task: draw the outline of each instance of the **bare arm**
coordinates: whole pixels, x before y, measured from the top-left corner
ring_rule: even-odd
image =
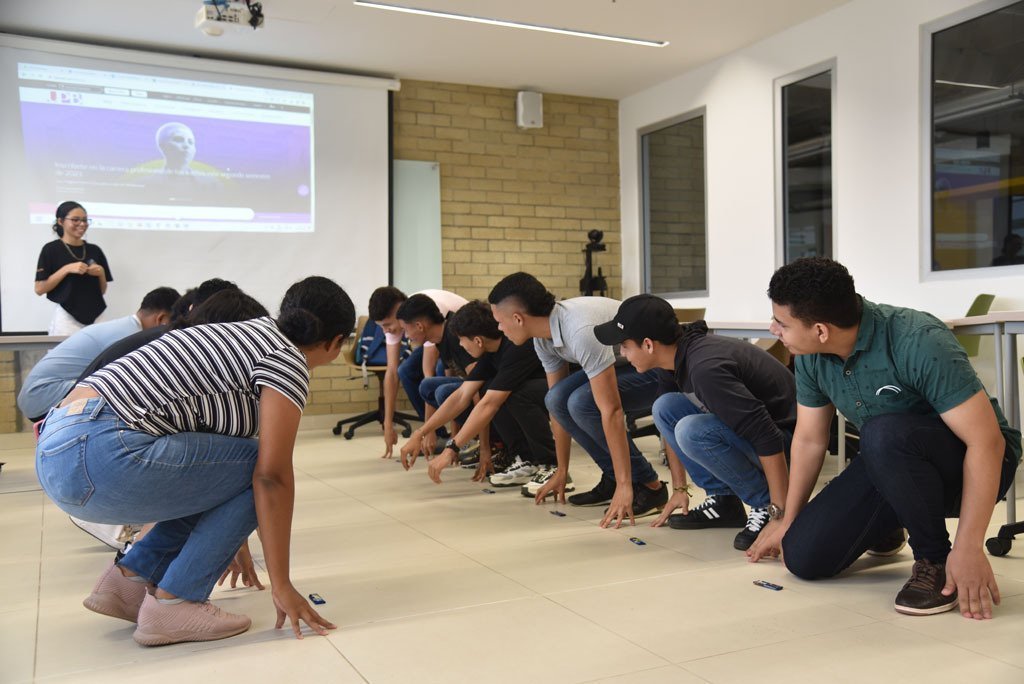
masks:
[[[259,403],[260,419],[259,451],[253,477],[253,491],[262,544],[272,585],[273,598],[278,614],[277,627],[281,628],[285,619],[289,619],[296,636],[301,638],[300,620],[322,635],[335,626],[317,614],[291,584],[289,565],[291,523],[294,506],[294,474],[292,462],[295,439],[302,411],[281,393],[268,387],[263,386]]]
[[[949,596],[954,588],[958,590],[959,606],[963,616],[978,619],[992,618],[992,603],[998,604],[1000,600],[999,590],[989,563],[983,551],[983,542],[998,494],[1005,443],[990,402],[984,391],[980,391],[960,405],[941,414],[942,420],[966,446],[963,468],[962,502],[955,540],[946,565],[946,586],[942,592]]]
[[[617,528],[628,518],[633,525],[632,502],[633,496],[630,457],[626,432],[625,419],[617,384],[617,378],[614,366],[610,366],[589,381],[595,402],[601,414],[602,426],[611,457],[616,481],[616,492],[600,526],[605,527],[614,522]]]
[[[484,395],[475,405],[465,423],[454,437],[456,444],[464,445],[475,435],[479,435],[481,448],[481,459],[490,460],[489,429],[491,420],[510,395],[508,391],[488,390]],[[454,461],[457,454],[454,450],[447,449],[431,462],[428,474],[434,482],[440,483],[440,472]],[[444,410],[456,395],[452,395],[437,411]],[[464,409],[464,405],[457,410],[456,415]],[[482,386],[483,382],[471,384]],[[468,384],[464,383],[463,388]]]
[[[435,345],[424,345],[423,349],[422,364],[422,368],[424,377],[434,377],[436,374],[436,367],[439,356],[439,351]]]
[[[446,399],[441,406],[427,415],[424,424],[413,433],[401,450],[401,456],[403,467],[407,470],[413,465],[418,457],[424,437],[432,433],[460,414],[472,403],[473,397],[483,384],[482,382],[463,382],[461,386]]]
[[[56,271],[45,280],[41,281],[35,281],[34,286],[35,293],[40,296],[46,294],[54,289],[70,274],[85,274],[88,268],[84,262],[75,262],[70,264],[67,264]]]
[[[392,345],[386,345],[387,365],[383,381],[384,401],[383,427],[385,442],[385,451],[381,458],[391,458],[393,454],[393,448],[397,441],[397,435],[395,431],[393,422],[398,390],[398,367],[400,363],[400,357],[401,343]]]

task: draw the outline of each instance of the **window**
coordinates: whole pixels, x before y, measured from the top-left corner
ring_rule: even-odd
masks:
[[[704,115],[700,114],[669,125],[660,124],[656,129],[641,133],[642,195],[644,225],[645,291],[664,295],[703,295],[707,293],[707,247],[705,213]]]
[[[931,165],[932,271],[1024,264],[1024,76],[1024,2],[1018,2],[932,34],[931,55]]]
[[[781,87],[782,199],[783,256],[785,264],[799,258],[815,256],[832,257],[833,245],[831,124],[832,120],[832,71],[828,70]]]

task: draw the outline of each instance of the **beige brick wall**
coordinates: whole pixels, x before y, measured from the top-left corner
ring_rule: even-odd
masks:
[[[17,375],[14,352],[0,352],[0,434],[18,431],[21,420],[21,417],[16,405],[16,395]]]
[[[406,81],[394,97],[394,158],[439,162],[441,177],[443,287],[469,298],[484,298],[498,279],[519,269],[533,273],[559,297],[578,296],[588,230],[604,230],[607,252],[595,254],[595,268],[601,266],[614,298],[621,294],[617,101],[544,93],[544,128],[519,131],[515,123],[515,91],[455,84]],[[363,389],[361,378],[340,360],[314,371],[306,416],[363,412],[376,407],[377,381],[371,377],[368,389]],[[15,414],[14,392],[2,389],[15,381],[14,361],[0,354],[0,433],[18,430],[20,417]]]
[[[542,129],[519,130],[516,125],[516,91],[447,83],[403,81],[401,90],[394,94],[394,158],[439,162],[441,181],[443,287],[469,298],[484,298],[500,277],[522,269],[535,275],[560,297],[578,296],[588,230],[595,228],[604,231],[608,252],[595,254],[595,267],[602,267],[613,297],[621,292],[621,270],[618,147],[618,105],[616,101],[544,93]]]

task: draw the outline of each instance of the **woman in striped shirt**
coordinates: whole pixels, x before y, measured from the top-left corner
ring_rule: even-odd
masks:
[[[220,639],[248,630],[250,618],[221,611],[208,600],[214,585],[258,523],[280,628],[286,620],[301,639],[301,621],[320,634],[335,626],[317,614],[289,580],[289,541],[294,498],[293,449],[301,414],[307,399],[310,369],[333,362],[355,322],[354,307],[346,293],[330,279],[312,276],[292,286],[285,295],[277,321],[268,317],[235,323],[202,325],[174,331],[111,363],[83,381],[44,420],[37,449],[37,473],[47,495],[66,513],[89,521],[112,524],[126,520],[162,521],[101,577],[85,605],[93,611],[139,623],[133,638],[143,646]]]

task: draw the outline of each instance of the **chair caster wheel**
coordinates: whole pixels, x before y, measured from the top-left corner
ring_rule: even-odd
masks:
[[[341,428],[338,426],[332,427],[332,431],[333,435],[337,436],[337,435],[341,434]]]
[[[994,537],[986,540],[985,544],[987,549],[992,556],[1001,557],[1007,555],[1012,546],[1012,540],[998,537]]]
[[[412,432],[411,428],[407,427],[401,433],[403,438],[408,438],[411,436]]]
[[[354,432],[350,430],[351,431],[347,431],[344,433],[344,437],[346,440],[350,440],[354,437]]]

